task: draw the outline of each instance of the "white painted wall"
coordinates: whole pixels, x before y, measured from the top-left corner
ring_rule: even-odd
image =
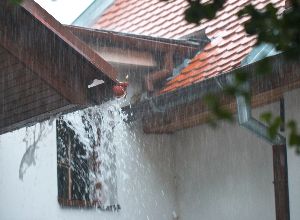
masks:
[[[172,138],[172,143],[176,148],[175,159],[176,163],[177,185],[177,191],[176,193],[179,216],[181,220],[197,220],[201,219],[210,220],[220,219],[233,220],[250,220],[254,219],[275,220],[275,209],[273,177],[272,147],[252,134],[247,130],[236,125],[225,123],[221,123],[217,130],[211,128],[207,125],[203,125],[177,132]],[[289,182],[291,215],[291,220],[295,220],[299,219],[300,213],[299,207],[300,203],[300,175],[299,171],[300,163],[300,156],[296,156],[293,149],[288,149],[288,156]],[[294,118],[300,126],[300,118],[299,114],[300,106],[300,89],[286,94],[285,97],[286,114],[287,118]],[[254,113],[257,119],[261,111],[271,111],[275,114],[279,115],[279,104],[277,103],[255,110]]]
[[[176,137],[172,140],[176,147],[176,172],[178,175],[178,183],[177,194],[180,219],[185,220],[196,220],[200,219],[211,220],[219,219],[228,220],[250,220],[254,219],[275,220],[275,206],[273,185],[272,148],[251,134],[246,130],[235,125],[230,125],[222,122],[217,130],[213,129],[206,125],[196,127],[179,132]]]
[[[56,136],[54,128],[39,144],[39,148],[36,155],[36,165],[29,168],[24,176],[23,183],[18,177],[19,173],[19,165],[26,148],[25,144],[22,140],[25,135],[25,129],[2,135],[0,145],[0,220],[21,220],[59,219],[88,219],[127,220],[139,219],[152,220],[161,219],[168,220],[172,219],[172,213],[175,209],[175,189],[174,185],[173,160],[169,136],[160,136],[160,137],[142,134],[141,129],[137,127],[133,126],[124,130],[120,128],[120,140],[115,141],[119,143],[117,155],[118,161],[118,185],[119,203],[121,206],[121,212],[115,213],[92,210],[68,209],[63,209],[59,207],[57,200],[56,146]]]
[[[273,182],[272,147],[244,129],[237,126],[223,123],[216,131],[207,126],[203,125],[181,131],[171,135],[144,135],[138,124],[117,129],[116,134],[118,169],[118,192],[119,202],[122,208],[119,213],[114,213],[92,210],[66,209],[60,208],[57,202],[56,155],[56,143],[55,130],[50,131],[39,145],[36,165],[27,170],[23,182],[18,179],[18,171],[20,162],[26,147],[22,140],[26,134],[24,129],[0,136],[0,219],[8,220],[13,219],[98,219],[116,220],[125,219],[135,220],[142,219],[172,219],[172,212],[177,211],[180,220],[213,220],[218,219],[227,220],[254,219],[275,220],[275,207]],[[293,150],[289,149],[288,156],[291,220],[298,220],[300,215],[299,207],[300,201],[300,175],[299,171],[300,163],[300,156],[296,156]],[[300,107],[299,90],[285,94],[287,118],[295,118],[300,125],[299,111]],[[261,111],[273,109],[274,113],[279,113],[279,107],[276,103],[255,111],[256,117]]]

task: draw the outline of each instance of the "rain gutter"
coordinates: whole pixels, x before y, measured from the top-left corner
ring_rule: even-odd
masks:
[[[207,94],[211,92],[221,92],[221,87],[219,87],[219,84],[226,84],[226,79],[225,75],[219,75],[221,76],[208,79],[200,83],[190,85],[190,86],[177,89],[177,90],[166,93],[161,95],[148,98],[147,97],[142,100],[136,104],[131,105],[123,107],[123,111],[129,114],[127,115],[132,115],[133,117],[129,119],[130,121],[145,116],[157,113],[163,113],[178,106],[186,104],[196,100],[200,100]]]
[[[145,116],[151,115],[157,113],[163,113],[178,106],[186,104],[197,100],[201,100],[206,94],[213,92],[221,92],[221,85],[225,85],[227,83],[226,74],[222,74],[218,76],[210,78],[199,83],[191,85],[187,87],[179,88],[177,90],[151,97],[146,97],[139,102],[128,106],[123,107],[123,111],[127,113],[130,117],[127,120],[132,121]]]
[[[150,93],[154,92],[154,84],[158,81],[167,78],[170,73],[172,72],[174,64],[173,61],[173,56],[174,52],[171,50],[164,55],[163,62],[163,66],[164,66],[162,70],[153,72],[154,73],[149,74],[144,77],[145,82],[145,86],[148,92]]]
[[[227,73],[221,74],[215,77],[209,78],[201,82],[182,88],[154,97],[147,99],[145,99],[137,104],[125,107],[122,109],[129,114],[129,121],[142,117],[152,115],[156,113],[163,113],[176,107],[179,106],[185,105],[194,101],[201,100],[204,96],[210,93],[219,93],[223,91],[224,86],[232,84],[232,78],[237,70],[234,70]],[[236,96],[239,124],[254,133],[268,142],[275,145],[285,144],[285,138],[278,133],[273,141],[268,136],[268,127],[254,118],[252,117],[250,104],[241,96]],[[266,59],[271,59],[272,65],[273,66],[272,77],[276,77],[280,79],[282,74],[280,70],[283,69],[283,59],[282,54],[279,54]],[[254,63],[238,68],[250,74],[249,87],[254,81],[258,82],[262,82],[255,73],[257,63]],[[269,87],[270,82],[264,82]]]
[[[286,220],[290,220],[289,205],[289,200],[288,177],[287,168],[286,139],[281,134],[277,133],[274,139],[270,139],[268,133],[268,127],[253,117],[251,113],[251,104],[242,96],[236,95],[237,111],[237,115],[240,126],[244,127],[257,136],[271,144],[273,149],[273,159],[274,179],[275,199],[276,219]],[[164,113],[167,111],[173,110],[177,107],[186,105],[193,101],[201,102],[204,95],[211,93],[217,93],[222,92],[222,88],[226,85],[232,84],[236,70],[219,75],[213,78],[210,78],[199,83],[164,94],[145,100],[134,106],[125,109],[130,117],[132,115],[145,117],[151,120],[151,114]],[[256,63],[249,64],[238,69],[244,71],[248,74],[250,79],[244,88],[250,90],[250,85],[252,90],[256,92],[254,95],[260,94],[267,91],[272,91],[273,88],[278,88],[287,87],[282,92],[295,88],[300,88],[298,83],[300,79],[298,72],[300,62],[290,63],[283,59],[283,54],[278,54],[271,57],[265,58],[271,60],[272,71],[268,78],[262,79],[256,73]]]

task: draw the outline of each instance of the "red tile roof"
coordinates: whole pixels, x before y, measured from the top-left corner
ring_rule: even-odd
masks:
[[[219,11],[214,19],[208,21],[204,21],[198,26],[188,24],[184,21],[183,12],[187,4],[185,0],[177,0],[166,2],[155,0],[130,0],[126,1],[122,0],[116,0],[114,4],[110,7],[95,25],[94,28],[100,28],[123,32],[170,38],[179,38],[199,30],[206,30],[207,36],[212,40],[201,52],[194,57],[186,68],[184,68],[180,74],[167,82],[161,93],[165,93],[192,84],[228,71],[239,66],[241,62],[250,51],[256,42],[256,38],[247,36],[242,25],[248,18],[246,17],[239,19],[235,14],[246,5],[252,3],[256,8],[261,9],[271,2],[279,8],[281,12],[284,10],[285,0],[228,0],[225,4],[223,10]]]
[[[188,2],[184,0],[173,0],[169,1],[153,0],[115,0],[114,4],[103,14],[93,27],[93,28],[109,30],[120,32],[130,33],[146,35],[157,37],[172,38],[178,38],[201,29],[192,24],[188,24],[184,19],[183,14]]]
[[[201,81],[219,74],[227,72],[239,66],[241,62],[252,49],[256,41],[256,37],[252,36],[247,36],[242,25],[248,18],[239,19],[235,14],[245,5],[250,3],[250,2],[258,8],[262,8],[271,1],[263,0],[258,0],[254,1],[246,0],[228,0],[224,9],[217,14],[216,18],[210,21],[202,23],[200,26],[206,29],[206,34],[212,41],[198,54],[193,58],[187,67],[182,70],[180,74],[166,83],[165,86],[160,93],[166,93]],[[284,9],[285,2],[281,0],[272,0],[273,3],[282,10]]]

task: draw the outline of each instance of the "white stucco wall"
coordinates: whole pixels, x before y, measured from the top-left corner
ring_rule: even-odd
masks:
[[[235,125],[230,125],[226,123],[222,123],[218,129],[213,129],[206,125],[200,126],[177,133],[176,139],[172,139],[176,145],[176,172],[178,176],[178,183],[177,194],[180,219],[185,220],[195,220],[199,219],[212,220],[218,219],[235,220],[249,220],[256,219],[275,220],[274,192],[273,185],[272,148],[262,141],[258,139],[246,130]]]
[[[117,155],[118,161],[118,194],[121,211],[114,213],[94,210],[64,209],[60,208],[57,201],[57,183],[56,160],[56,136],[54,128],[39,144],[39,148],[36,155],[36,165],[28,168],[23,181],[19,180],[18,176],[20,162],[26,148],[23,139],[25,135],[25,129],[20,130],[0,136],[0,219],[6,220],[19,219],[27,220],[54,219],[90,219],[125,220],[142,219],[149,220],[163,219],[168,220],[172,219],[172,213],[175,209],[175,191],[173,167],[173,156],[168,135],[160,137],[142,134],[141,129],[133,126],[134,127],[128,127],[125,131],[121,129],[120,138],[126,137],[126,139],[115,140],[119,143]]]
[[[256,137],[247,130],[236,125],[225,123],[221,123],[218,129],[212,129],[207,125],[203,125],[177,132],[172,138],[172,145],[176,146],[176,151],[175,155],[177,180],[177,203],[180,220],[196,220],[200,219],[211,220],[219,219],[238,220],[242,219],[247,220],[258,219],[271,220],[275,220],[275,208],[273,178],[273,170],[272,147]],[[299,209],[300,201],[300,175],[299,171],[300,163],[300,156],[296,156],[293,149],[288,149],[288,162],[291,220],[295,220],[299,219],[300,213]],[[300,118],[299,114],[300,106],[300,89],[286,94],[285,95],[285,105],[286,117],[295,119],[300,126]],[[279,104],[277,103],[255,110],[254,113],[257,119],[260,112],[266,111],[273,111],[274,114],[279,115]]]
[[[181,220],[197,220],[202,219],[209,220],[222,219],[227,220],[254,219],[275,220],[275,208],[273,179],[272,148],[263,141],[239,126],[225,123],[221,123],[219,128],[215,130],[206,125],[202,125],[175,133],[171,135],[144,135],[139,125],[124,127],[116,131],[118,179],[118,198],[122,209],[119,213],[114,213],[92,210],[66,209],[60,208],[57,202],[56,144],[55,128],[39,143],[36,165],[28,169],[22,182],[18,179],[19,165],[26,148],[24,141],[25,129],[17,131],[0,136],[0,219],[8,220],[13,219],[92,219],[123,220],[173,219],[172,212],[176,212]],[[300,203],[300,175],[299,171],[300,163],[300,156],[296,156],[293,149],[288,149],[289,184],[291,215],[291,220],[298,220],[300,215],[299,207]],[[300,106],[300,89],[295,91],[285,94],[286,118],[294,118],[300,126],[299,110]],[[279,113],[279,105],[276,103],[255,111],[256,116],[262,111],[271,109],[275,113]]]

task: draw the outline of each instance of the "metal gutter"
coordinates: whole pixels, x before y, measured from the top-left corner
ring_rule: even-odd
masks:
[[[145,116],[157,113],[162,113],[174,108],[178,106],[186,104],[196,100],[200,100],[207,94],[211,92],[221,92],[221,87],[218,85],[224,85],[227,83],[226,74],[222,74],[216,77],[210,78],[199,83],[190,85],[190,86],[177,89],[177,90],[162,94],[158,96],[151,97],[147,97],[135,104],[123,107],[123,111],[125,111],[131,117],[127,120],[132,121]]]
[[[147,98],[137,103],[122,108],[129,116],[128,120],[130,121],[138,119],[138,118],[147,117],[157,113],[162,113],[172,110],[179,106],[183,106],[194,101],[198,101],[201,102],[203,97],[209,93],[221,93],[223,86],[228,85],[231,81],[227,79],[231,75],[233,76],[237,70],[247,72],[249,75],[249,82],[252,87],[255,86],[254,90],[256,89],[259,93],[267,91],[280,86],[284,86],[294,80],[299,80],[300,75],[296,72],[299,67],[299,62],[290,63],[285,61],[282,53],[267,58],[272,65],[272,74],[266,78],[262,78],[255,73],[257,64],[258,62],[248,65],[239,68],[226,73],[221,74],[215,77],[209,78],[205,80],[187,87],[179,88],[176,90],[158,96]],[[254,124],[245,124],[244,122],[251,118],[251,113],[248,108],[251,106],[247,105],[245,110],[246,116],[245,121],[240,121],[246,126],[253,128],[259,125],[255,122],[249,121]],[[240,112],[244,109],[242,103],[243,99],[237,98],[240,105]],[[289,80],[286,76],[286,74],[290,74],[293,79]],[[278,140],[282,139],[280,136]]]

